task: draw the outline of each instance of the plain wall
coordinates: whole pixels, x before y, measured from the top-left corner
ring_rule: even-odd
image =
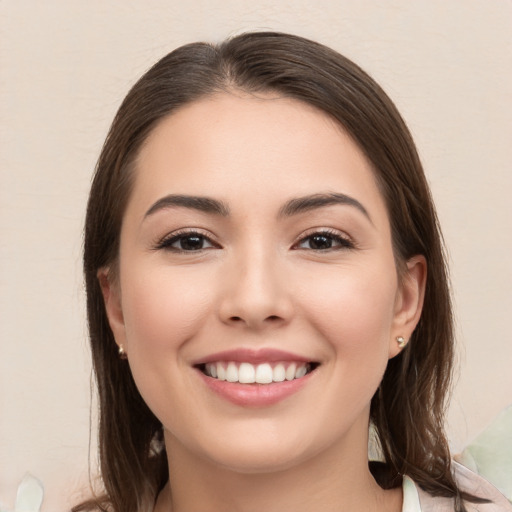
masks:
[[[198,40],[218,41],[240,31],[259,29],[287,31],[318,40],[346,54],[374,76],[395,101],[413,132],[435,197],[451,260],[459,346],[460,376],[449,413],[448,432],[455,452],[459,450],[512,401],[512,337],[509,323],[512,312],[512,212],[510,196],[512,189],[512,3],[508,0],[387,0],[296,0],[150,1],[8,0],[0,3],[0,504],[12,509],[17,485],[27,470],[42,480],[47,491],[43,511],[64,510],[76,497],[87,477],[89,449],[90,368],[81,273],[81,237],[86,199],[92,171],[111,119],[129,87],[157,59],[181,44]],[[95,453],[94,428],[91,452]]]

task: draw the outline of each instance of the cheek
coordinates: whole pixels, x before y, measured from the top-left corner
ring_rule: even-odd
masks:
[[[328,350],[328,355],[325,368],[332,386],[326,386],[324,400],[317,404],[319,415],[323,414],[330,418],[329,425],[333,436],[338,435],[340,430],[346,429],[351,420],[369,406],[370,402],[382,379],[388,362],[389,342],[392,331],[394,306],[397,282],[393,270],[379,268],[372,270],[370,266],[345,268],[323,277],[318,274],[302,286],[301,296],[307,304],[303,309],[308,315],[308,322],[320,336]]]
[[[392,326],[397,283],[396,275],[389,266],[353,265],[316,274],[314,278],[303,282],[300,293],[304,305],[304,310],[308,312],[309,320],[330,344],[333,350],[340,355],[361,355],[371,360],[375,351],[379,354],[387,354],[389,338]]]
[[[131,372],[141,395],[149,407],[164,424],[172,424],[172,411],[182,411],[180,416],[191,414],[189,398],[185,390],[192,386],[189,373],[185,367],[187,363],[183,356],[188,341],[201,329],[209,315],[211,300],[209,283],[203,281],[201,286],[185,272],[175,271],[171,272],[169,268],[144,268],[138,269],[132,264],[131,270],[122,286],[123,310],[126,333],[126,345]]]
[[[126,330],[127,347],[131,353],[137,354],[157,352],[162,354],[166,351],[174,351],[197,331],[207,314],[211,301],[211,288],[199,275],[191,279],[187,272],[182,272],[156,268],[141,272],[142,277],[138,278],[132,274],[122,290],[123,302],[122,306]]]

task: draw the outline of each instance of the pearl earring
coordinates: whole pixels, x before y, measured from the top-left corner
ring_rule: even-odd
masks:
[[[118,354],[120,359],[125,360],[129,357],[127,355],[122,344],[120,344],[118,350]]]
[[[404,337],[400,336],[399,335],[396,339],[398,345],[400,349],[403,349],[405,347],[407,342],[406,341]]]

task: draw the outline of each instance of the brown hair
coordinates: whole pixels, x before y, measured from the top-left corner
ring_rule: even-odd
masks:
[[[372,400],[371,415],[382,449],[384,464],[372,467],[375,477],[383,488],[400,486],[402,474],[407,474],[432,495],[455,497],[455,511],[465,510],[460,493],[451,473],[450,456],[443,428],[446,395],[450,385],[453,351],[452,311],[441,236],[431,196],[411,135],[393,103],[378,85],[354,63],[329,48],[300,37],[278,33],[249,33],[232,38],[217,46],[201,43],[186,45],[170,53],[153,66],[131,89],[116,115],[99,159],[90,194],[85,227],[84,262],[89,327],[94,367],[99,393],[99,451],[104,495],[75,507],[75,511],[94,509],[130,512],[151,510],[158,493],[168,479],[166,453],[152,451],[151,444],[161,433],[161,424],[145,404],[136,387],[127,364],[118,357],[116,344],[108,323],[97,275],[99,268],[115,265],[118,257],[120,229],[133,178],[134,161],[142,144],[160,120],[182,106],[216,92],[237,89],[254,93],[271,91],[310,104],[331,116],[351,135],[372,164],[389,212],[396,261],[399,273],[405,261],[415,255],[423,254],[429,266],[422,317],[405,350],[390,361],[381,384]]]

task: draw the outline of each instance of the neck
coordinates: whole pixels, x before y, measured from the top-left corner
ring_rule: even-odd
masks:
[[[170,481],[159,496],[155,512],[217,512],[225,510],[240,512],[281,512],[288,509],[297,512],[326,511],[362,511],[397,512],[401,510],[402,493],[400,489],[386,491],[380,488],[373,478],[368,468],[366,442],[355,451],[353,444],[344,457],[340,452],[340,447],[331,446],[324,452],[290,467],[271,472],[257,473],[241,473],[194,456],[166,432],[166,443],[168,452]]]

